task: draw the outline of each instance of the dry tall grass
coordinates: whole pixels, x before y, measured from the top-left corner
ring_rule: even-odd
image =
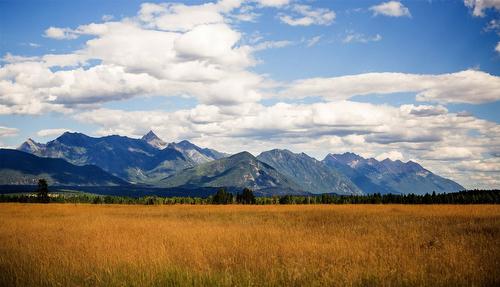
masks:
[[[464,286],[500,286],[500,206],[437,206],[367,205],[294,206],[143,206],[50,204],[46,205],[0,204],[0,286],[143,286],[147,285],[170,286],[175,285],[312,286],[363,285],[406,286],[424,285],[433,286]]]

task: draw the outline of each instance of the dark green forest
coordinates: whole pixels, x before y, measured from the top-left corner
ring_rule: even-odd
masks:
[[[0,202],[41,203],[78,203],[101,204],[136,204],[151,205],[174,204],[194,204],[198,205],[215,204],[252,204],[259,205],[282,204],[500,204],[500,190],[467,190],[451,193],[435,193],[422,195],[410,194],[405,195],[376,193],[368,195],[348,195],[325,194],[304,196],[290,195],[266,197],[256,197],[251,189],[246,188],[236,194],[229,192],[224,188],[218,189],[214,194],[207,197],[165,197],[153,196],[133,197],[89,194],[90,193],[73,193],[69,194],[59,193],[50,193],[45,180],[40,180],[38,187],[33,193],[17,194],[0,194]]]

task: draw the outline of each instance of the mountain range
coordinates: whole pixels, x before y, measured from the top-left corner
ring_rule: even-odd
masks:
[[[75,185],[98,186],[118,186],[129,185],[126,181],[111,175],[95,165],[87,165],[79,166],[71,164],[62,159],[50,158],[43,158],[20,151],[7,149],[0,149],[0,185],[12,184],[21,185],[36,185],[39,178],[45,178],[49,184],[58,185]]]
[[[263,152],[256,157],[246,151],[231,155],[207,148],[200,147],[186,140],[168,143],[159,138],[154,132],[150,131],[139,139],[115,135],[100,137],[91,137],[81,133],[66,132],[57,138],[44,144],[29,139],[20,145],[18,150],[2,150],[0,161],[0,170],[1,184],[26,184],[41,176],[49,175],[54,184],[72,184],[81,186],[98,185],[126,185],[189,189],[223,187],[236,191],[247,186],[262,195],[285,194],[311,194],[330,193],[356,195],[375,193],[402,193],[450,192],[464,189],[461,185],[451,180],[438,176],[413,161],[404,162],[387,159],[380,161],[372,158],[366,159],[353,153],[329,154],[321,161],[302,153],[294,153],[288,150],[275,149]],[[17,158],[24,159],[17,165],[12,165]],[[48,164],[53,159],[59,164]],[[37,166],[36,170],[28,169],[32,166]]]
[[[405,163],[399,160],[394,160],[386,159],[379,161],[373,158],[366,159],[353,153],[345,153],[343,154],[328,154],[323,161],[328,166],[344,174],[355,184],[364,191],[375,191],[381,193],[399,193],[406,194],[411,193],[420,194],[424,194],[430,191],[442,192],[457,191],[465,189],[460,185],[453,181],[434,174],[417,163],[410,161]]]

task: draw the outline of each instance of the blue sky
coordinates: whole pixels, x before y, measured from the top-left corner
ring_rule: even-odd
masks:
[[[416,160],[433,171],[453,178],[468,187],[497,187],[500,182],[499,138],[500,106],[500,1],[385,1],[240,0],[167,2],[161,1],[4,1],[0,2],[0,117],[0,145],[13,148],[29,137],[41,142],[53,139],[66,130],[78,131],[96,136],[116,134],[138,137],[151,129],[167,141],[190,140],[198,144],[230,152],[246,150],[256,153],[274,147],[306,152],[320,159],[328,153],[352,151],[371,157]]]

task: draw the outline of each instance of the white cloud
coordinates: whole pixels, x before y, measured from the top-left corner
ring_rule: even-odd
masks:
[[[321,25],[330,25],[334,20],[336,16],[335,12],[331,10],[324,8],[314,8],[308,5],[302,5],[294,4],[291,8],[292,15],[281,13],[279,18],[282,22],[292,26],[298,26]]]
[[[228,26],[224,24],[212,24],[210,25],[199,25],[190,31],[183,34],[175,40],[174,45],[175,51],[182,57],[195,58],[210,58],[216,60],[227,58],[231,58],[234,57],[229,55],[238,52],[232,49],[239,40],[241,36],[239,33],[233,30]]]
[[[224,18],[221,12],[221,8],[229,8],[226,6],[220,6],[213,3],[208,3],[200,5],[192,5],[188,6],[183,4],[175,3],[161,4],[147,3],[143,3],[137,17],[147,26],[167,31],[188,31],[194,28],[198,25],[207,24],[215,24],[224,22]]]
[[[496,8],[500,12],[500,0],[494,1],[484,1],[465,0],[464,2],[466,6],[470,7],[474,7],[473,14],[474,16],[485,17],[484,10],[488,8]],[[484,28],[484,32],[489,32],[493,31],[500,37],[500,18],[497,19],[491,19]],[[500,40],[494,48],[496,52],[500,54]]]
[[[474,157],[474,153],[467,147],[453,146],[441,146],[434,149],[424,154],[424,157],[433,159],[434,160],[450,160],[457,161],[459,160],[470,159]]]
[[[381,15],[393,17],[401,17],[405,16],[407,17],[411,17],[411,15],[409,9],[402,4],[401,2],[397,1],[387,1],[389,2],[384,2],[380,4],[370,7],[371,12],[372,11],[374,16]]]
[[[435,75],[427,75],[396,73],[370,73],[329,78],[314,78],[295,81],[286,90],[282,91],[280,95],[285,98],[300,98],[312,96],[319,96],[330,100],[347,99],[356,95],[387,94],[405,92],[417,92],[417,100],[445,103],[466,103],[477,104],[498,101],[500,97],[500,77],[476,70],[467,70],[455,73]]]
[[[409,105],[398,107],[346,101],[306,104],[290,104],[280,103],[270,106],[264,106],[257,104],[244,104],[236,111],[213,105],[200,105],[192,109],[171,112],[153,111],[127,111],[100,109],[81,113],[75,116],[78,120],[103,127],[97,132],[102,135],[116,133],[139,137],[147,130],[152,128],[169,141],[189,139],[204,146],[208,146],[227,152],[235,152],[247,150],[255,154],[267,149],[283,147],[300,152],[304,151],[320,159],[327,153],[350,151],[369,157],[400,159],[414,159],[432,171],[472,186],[475,182],[474,177],[481,174],[491,182],[500,180],[499,175],[488,173],[487,167],[496,170],[500,169],[500,163],[489,160],[492,153],[500,153],[500,128],[497,124],[472,117],[462,117],[453,113],[444,112],[440,106],[413,106]],[[485,162],[483,171],[479,171],[477,166],[463,164],[462,160],[469,162]],[[415,114],[415,111],[441,111],[433,115]]]
[[[44,137],[53,137],[58,136],[64,133],[65,132],[70,131],[70,129],[42,129],[37,132],[37,136]]]
[[[256,2],[260,5],[264,7],[281,7],[289,4],[290,2],[290,0],[253,0]]]
[[[13,55],[9,53],[7,53],[1,60],[2,62],[9,63],[28,62],[32,61],[36,61],[40,60],[40,57],[34,56],[29,57],[23,56]]]
[[[322,36],[320,35],[316,36],[315,36],[311,38],[306,41],[306,46],[308,47],[312,47],[319,43],[320,39],[321,41]]]
[[[283,40],[279,41],[267,41],[261,42],[256,44],[253,48],[254,51],[259,51],[268,49],[281,48],[291,45],[292,43],[291,41]]]
[[[447,114],[448,110],[443,106],[439,105],[435,106],[429,105],[421,105],[417,106],[413,105],[402,105],[400,108],[410,114],[421,117],[437,116]]]
[[[181,4],[143,4],[136,18],[126,18],[121,21],[80,25],[75,29],[50,27],[46,33],[54,38],[74,38],[80,35],[87,35],[91,36],[82,48],[67,54],[49,54],[39,57],[23,57],[7,54],[3,60],[8,64],[0,67],[0,113],[33,114],[54,111],[66,112],[76,107],[94,107],[100,103],[144,95],[157,95],[166,96],[187,95],[197,98],[199,102],[206,103],[232,104],[253,101],[257,101],[261,98],[259,88],[264,78],[246,69],[256,64],[252,54],[258,50],[253,47],[241,44],[241,33],[224,22],[224,15],[240,5],[235,1],[224,1],[219,3],[188,6]],[[265,43],[266,48],[282,47],[290,43],[282,41]],[[172,21],[180,17],[185,21]],[[90,61],[99,63],[87,66]],[[55,67],[66,67],[66,69],[52,69]]]
[[[346,36],[342,41],[344,43],[360,43],[377,42],[381,40],[382,40],[382,36],[379,34],[377,34],[373,36],[367,36],[361,33],[359,33],[349,32]]]
[[[398,151],[389,151],[380,154],[375,157],[379,161],[387,159],[396,160],[403,160],[404,158],[402,153]]]
[[[489,21],[487,25],[484,29],[484,30],[488,32],[489,31],[496,31],[500,32],[500,19],[493,19]]]
[[[81,25],[74,29],[64,28],[62,32],[74,35],[87,35],[91,36],[82,48],[67,54],[49,54],[39,57],[21,57],[8,54],[3,58],[8,64],[0,67],[0,113],[33,114],[53,111],[67,112],[76,107],[96,107],[101,103],[146,95],[174,96],[185,95],[196,98],[200,103],[226,105],[255,102],[270,94],[265,90],[268,79],[248,70],[257,63],[252,53],[263,49],[284,47],[292,43],[288,41],[262,41],[249,46],[242,43],[242,34],[223,20],[225,15],[241,5],[238,1],[222,2],[188,6],[181,4],[143,4],[137,17],[123,19],[119,21]],[[374,73],[332,78],[315,78],[296,81],[278,95],[287,98],[296,98],[312,96],[320,96],[326,99],[346,99],[355,95],[380,94],[399,92],[416,92],[420,101],[479,103],[498,100],[498,77],[478,71],[464,71],[459,73],[439,75],[419,75],[395,73]],[[293,5],[292,9],[311,17],[329,13],[324,9],[315,9],[302,5]],[[181,22],[171,22],[169,17],[180,17],[188,20]],[[309,40],[309,46],[317,42],[319,35]],[[86,66],[90,61],[97,61],[98,65]],[[52,67],[66,67],[63,71]],[[193,16],[198,14],[206,16],[197,18]],[[375,36],[372,40],[381,38]]]
[[[106,22],[110,21],[114,19],[114,16],[109,14],[106,14],[102,16],[101,19],[105,22]]]
[[[59,40],[66,39],[74,39],[78,38],[78,36],[73,30],[69,28],[65,28],[49,27],[49,28],[45,30],[44,36],[50,38]]]
[[[19,130],[16,128],[11,128],[3,126],[0,126],[0,137],[10,137],[17,136]]]
[[[51,27],[45,30],[44,37],[60,40],[69,40],[78,38],[81,35],[95,35],[93,36],[101,35],[107,32],[108,25],[104,24],[100,24],[92,23],[91,24],[78,26],[76,29],[65,28]]]
[[[230,17],[236,19],[236,21],[251,22],[256,22],[258,17],[262,14],[254,12],[255,7],[247,5],[248,6],[243,6],[239,8],[237,12],[234,12],[227,15]]]
[[[36,43],[30,42],[27,44],[31,47],[36,48],[41,47],[41,45]]]
[[[500,10],[500,0],[464,0],[464,4],[468,7],[472,9],[473,9],[473,15],[479,17],[484,17],[485,15],[484,11],[490,8],[497,9],[495,10]]]

